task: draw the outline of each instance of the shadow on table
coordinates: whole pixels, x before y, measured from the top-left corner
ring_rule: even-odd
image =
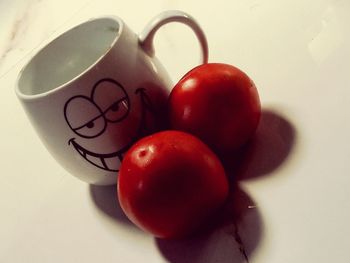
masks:
[[[259,207],[239,186],[239,181],[253,178],[270,174],[281,165],[286,160],[292,149],[295,142],[296,136],[295,130],[291,123],[283,117],[277,113],[269,110],[263,110],[261,120],[256,135],[249,144],[238,153],[225,157],[223,162],[231,183],[231,187],[230,196],[221,214],[217,214],[217,219],[212,229],[189,239],[183,240],[170,240],[154,239],[160,251],[169,262],[174,263],[212,263],[216,262],[227,263],[235,263],[248,262],[253,252],[257,247],[263,236],[263,223]]]
[[[117,188],[115,185],[109,186],[104,186],[90,185],[90,195],[94,203],[98,209],[107,215],[119,222],[133,226],[130,220],[126,217],[119,204],[117,193]]]
[[[235,263],[248,262],[249,257],[257,246],[262,236],[262,222],[259,210],[252,199],[241,189],[236,186],[232,190],[228,201],[222,212],[217,216],[216,221],[211,229],[202,232],[191,238],[182,240],[173,240],[155,239],[156,244],[163,255],[169,262],[176,263],[212,263],[216,262],[225,263]]]
[[[290,122],[280,115],[270,110],[263,110],[259,126],[255,136],[248,144],[237,153],[225,157],[223,161],[226,169],[230,175],[234,177],[238,181],[257,177],[267,175],[271,173],[284,163],[293,148],[296,138],[296,133],[295,129]]]

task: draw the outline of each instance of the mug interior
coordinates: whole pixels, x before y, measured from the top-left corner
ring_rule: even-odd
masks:
[[[117,19],[105,17],[92,20],[79,25],[64,33],[51,42],[35,55],[25,67],[22,71],[18,81],[18,91],[24,95],[38,95],[54,89],[72,80],[77,77],[100,60],[111,47],[117,39],[121,31],[121,24]]]

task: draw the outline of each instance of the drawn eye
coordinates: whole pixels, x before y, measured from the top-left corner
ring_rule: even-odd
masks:
[[[87,97],[83,96],[76,96],[67,101],[64,110],[65,117],[68,124],[73,131],[80,136],[86,138],[93,138],[98,136],[103,133],[106,128],[106,121],[99,107],[94,103]]]
[[[115,103],[110,107],[110,109],[111,111],[116,112],[119,110],[119,101]]]
[[[86,127],[90,129],[94,127],[95,126],[94,121],[90,121],[90,122],[86,124]]]
[[[113,103],[105,112],[105,117],[108,121],[113,122],[118,122],[122,120],[128,115],[129,109],[129,102],[126,97],[121,99]]]
[[[121,121],[127,117],[130,110],[130,101],[128,96],[122,85],[115,81],[111,79],[103,79],[98,82],[95,86],[93,91],[92,98],[94,101],[101,109],[104,114],[106,120],[110,122],[116,123]]]

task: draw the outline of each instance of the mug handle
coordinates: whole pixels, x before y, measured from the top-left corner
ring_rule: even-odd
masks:
[[[161,13],[152,19],[146,26],[139,36],[139,42],[144,51],[151,56],[154,56],[154,48],[153,41],[156,31],[162,26],[168,23],[173,22],[179,22],[187,25],[193,30],[199,41],[202,51],[202,62],[203,64],[208,62],[208,45],[207,40],[203,31],[197,22],[191,16],[184,12],[176,10],[170,10]]]

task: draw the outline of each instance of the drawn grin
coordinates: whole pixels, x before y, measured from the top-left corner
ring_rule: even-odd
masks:
[[[75,138],[73,138],[69,140],[68,145],[72,144],[73,146],[80,155],[86,160],[90,163],[102,169],[109,171],[118,172],[120,164],[126,151],[130,148],[131,144],[126,146],[123,148],[117,151],[112,153],[102,154],[95,153],[88,150],[84,148],[75,141]]]

